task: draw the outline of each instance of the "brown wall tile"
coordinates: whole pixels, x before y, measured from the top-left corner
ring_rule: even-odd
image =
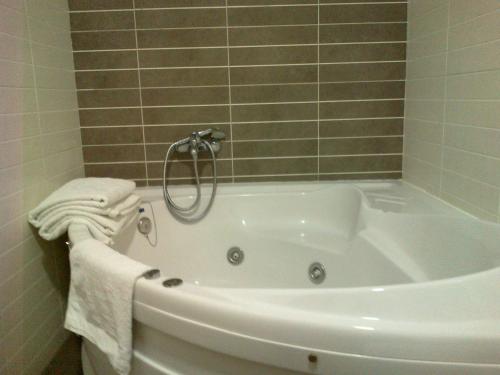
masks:
[[[317,63],[318,59],[318,50],[317,46],[284,46],[280,47],[259,47],[237,48],[230,48],[230,60],[232,66],[245,65],[287,64],[300,64]]]
[[[384,23],[380,24],[355,24],[333,25],[320,25],[320,43],[339,43],[374,42],[406,41],[406,23]]]
[[[295,6],[291,7],[283,6],[277,6],[273,7],[252,7],[246,8],[242,7],[232,8],[228,8],[228,20],[229,26],[243,26],[266,25],[283,25],[316,24],[317,22],[318,11],[316,6]]]
[[[346,5],[342,4],[336,5],[321,5],[320,14],[320,23],[345,23],[368,22],[402,22],[406,21],[406,3],[398,3],[396,4],[352,4]]]
[[[406,45],[403,43],[377,43],[375,44],[367,44],[347,45],[343,44],[339,45],[324,45],[320,46],[320,63],[341,62],[353,62],[376,61],[392,61],[405,60],[406,56]]]
[[[108,0],[104,1],[100,0],[68,0],[69,6],[70,11],[95,10],[121,9],[133,9],[133,0]]]
[[[105,30],[134,29],[134,11],[112,11],[70,13],[70,17],[71,29],[73,32],[78,31]]]
[[[96,71],[76,72],[76,83],[79,90],[84,89],[96,89],[119,88],[132,88],[139,87],[138,76],[137,70],[119,70],[111,71]]]
[[[194,48],[192,49],[148,50],[139,50],[139,56],[140,66],[144,68],[157,67],[178,67],[201,66],[227,66],[227,48],[212,48],[206,49]]]
[[[245,46],[268,45],[304,44],[317,44],[317,26],[283,26],[279,27],[255,27],[233,28],[229,28],[229,46]]]
[[[140,71],[142,87],[164,87],[187,86],[207,86],[228,85],[228,75],[227,68],[194,68],[174,69],[164,69],[142,70]]]
[[[103,31],[101,32],[84,32],[72,33],[73,48],[75,51],[88,50],[103,50],[126,49],[134,49],[136,45],[135,36],[135,31]]]
[[[221,128],[228,136],[218,157],[219,175],[222,181],[292,181],[328,179],[400,178],[403,120],[402,122],[405,69],[406,3],[397,1],[319,0],[290,0],[226,0],[207,0],[134,0],[120,0],[70,0],[72,34],[85,163],[88,175],[130,178],[142,186],[161,184],[162,161],[171,142],[188,136],[194,131],[210,127]],[[188,154],[175,154],[169,170],[169,179],[173,184],[192,183],[192,162]],[[201,152],[203,181],[209,183],[211,174],[208,153]]]
[[[405,62],[391,62],[389,63],[357,63],[343,64],[321,65],[320,68],[320,82],[370,81],[375,80],[405,80]]]
[[[248,158],[271,157],[303,156],[312,156],[317,155],[318,144],[318,140],[282,140],[278,141],[241,141],[233,143],[233,158]]]
[[[142,89],[142,100],[143,106],[160,106],[183,105],[197,105],[220,104],[228,104],[228,97],[229,95],[227,87],[200,87],[196,88],[176,88],[154,89]]]
[[[369,154],[402,153],[402,148],[403,142],[402,137],[377,137],[373,138],[354,138],[332,139],[321,139],[319,145],[320,155],[352,155]]]
[[[171,30],[138,30],[137,35],[137,40],[139,48],[164,48],[187,47],[198,47],[221,46],[226,46],[227,41],[226,32],[224,29],[173,29]]]
[[[403,119],[371,119],[369,120],[343,120],[321,121],[319,128],[319,134],[321,138],[336,137],[365,137],[372,136],[395,135],[403,135]]]
[[[132,127],[109,127],[87,128],[81,128],[82,144],[85,145],[114,144],[132,144],[143,143],[142,127],[138,126]]]
[[[91,52],[80,52],[74,53],[75,70],[109,69],[118,69],[137,68],[137,56],[135,51],[95,51]]]
[[[136,11],[136,20],[138,29],[173,28],[211,27],[218,26],[225,26],[226,16],[224,8],[207,8],[203,9],[195,8],[184,8],[182,9],[170,9],[140,10]]]
[[[234,160],[234,172],[235,176],[254,175],[270,175],[293,174],[316,173],[317,169],[317,157],[310,157],[308,158],[291,158],[269,159],[238,159]]]
[[[146,178],[146,168],[145,163],[122,163],[124,164],[117,163],[112,164],[85,164],[85,172],[87,177],[109,177],[113,178],[134,179],[142,179]]]
[[[387,82],[360,82],[338,83],[326,83],[320,84],[320,92],[319,96],[321,101],[338,100],[350,100],[373,99],[404,98],[405,90],[405,85],[403,81]]]
[[[136,8],[157,8],[180,7],[208,7],[225,6],[225,0],[135,0]]]
[[[114,107],[129,107],[140,106],[140,96],[139,89],[125,89],[121,90],[100,90],[80,91],[77,93],[79,108],[91,108]]]
[[[144,145],[121,145],[115,146],[108,145],[104,146],[84,146],[83,151],[84,163],[99,163],[122,162],[143,161],[145,160],[144,149]]]
[[[298,66],[265,66],[257,67],[231,67],[231,83],[234,85],[266,84],[281,83],[294,83],[317,82],[317,75],[318,70],[317,65],[300,65]]]
[[[193,124],[191,123],[215,124],[229,121],[229,106],[225,105],[219,106],[182,107],[156,108],[144,108],[144,124]]]
[[[81,127],[94,126],[107,126],[130,125],[140,125],[142,121],[141,118],[141,108],[116,108],[114,109],[82,109],[79,111]]]
[[[404,114],[404,100],[382,100],[378,101],[361,101],[339,102],[328,102],[320,103],[319,114],[321,119],[366,118],[389,117],[402,117]]]
[[[277,139],[308,138],[316,138],[318,130],[317,127],[317,122],[313,120],[313,121],[298,122],[258,123],[238,123],[232,125],[233,139],[236,140],[254,140]]]
[[[402,156],[398,155],[378,155],[374,156],[349,156],[327,157],[320,157],[319,165],[320,173],[365,172],[378,171],[400,171],[402,167]]]
[[[318,92],[317,88],[317,84],[291,84],[289,85],[274,85],[252,86],[235,86],[231,87],[231,93],[232,103],[262,103],[285,102],[317,101]]]
[[[265,121],[309,120],[317,118],[317,103],[307,103],[305,104],[273,104],[251,105],[233,105],[232,110],[232,118],[234,122]]]

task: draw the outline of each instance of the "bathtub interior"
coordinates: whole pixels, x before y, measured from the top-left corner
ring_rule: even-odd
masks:
[[[158,245],[154,247],[133,227],[116,240],[116,249],[133,258],[161,269],[163,275],[180,278],[198,285],[231,288],[343,288],[417,283],[465,275],[487,270],[500,265],[500,230],[498,225],[484,223],[447,206],[438,200],[406,185],[398,184],[320,184],[289,189],[285,186],[250,189],[221,188],[211,213],[197,225],[181,224],[171,217],[157,193],[145,198],[151,201],[151,207],[146,203],[144,215],[151,217],[153,208],[158,236]],[[321,262],[326,268],[326,278],[322,284],[314,284],[309,280],[308,267],[312,262]],[[236,246],[245,252],[244,262],[237,266],[230,264],[226,258],[228,249]],[[180,188],[175,195],[179,204],[187,204],[192,197]]]

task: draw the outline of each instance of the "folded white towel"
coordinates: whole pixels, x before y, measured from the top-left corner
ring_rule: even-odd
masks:
[[[39,222],[39,217],[43,212],[52,208],[60,204],[69,203],[80,206],[103,208],[108,208],[125,199],[132,194],[135,189],[135,182],[121,179],[103,178],[81,178],[70,181],[52,193],[34,209],[29,214],[29,221],[33,223]]]
[[[46,240],[52,240],[57,238],[66,232],[71,224],[77,223],[86,225],[93,236],[98,239],[107,244],[112,244],[112,237],[118,234],[124,227],[138,216],[138,211],[131,214],[114,219],[99,215],[77,210],[61,210],[61,211],[48,217],[41,225],[39,231],[39,235]]]
[[[129,374],[132,352],[132,314],[133,292],[136,280],[152,268],[135,261],[113,250],[100,242],[93,239],[87,239],[75,244],[70,253],[71,275],[71,280],[65,327],[79,335],[83,336],[94,344],[107,355],[114,369],[121,375]]]
[[[67,210],[75,211],[76,210],[86,213],[112,217],[110,218],[116,218],[122,216],[126,216],[136,211],[140,205],[141,199],[138,195],[132,194],[121,201],[109,207],[103,208],[83,205],[76,201],[65,202],[53,205],[49,208],[42,211],[30,219],[30,221],[35,227],[39,227],[51,217]]]

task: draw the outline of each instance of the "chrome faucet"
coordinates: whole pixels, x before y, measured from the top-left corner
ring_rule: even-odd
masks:
[[[199,151],[205,151],[209,149],[204,141],[208,142],[212,148],[215,153],[219,152],[221,148],[221,141],[225,139],[225,134],[222,130],[208,128],[210,129],[194,132],[188,137],[180,140],[176,142],[176,151],[182,153],[186,152],[190,152],[193,157],[196,157]]]
[[[217,129],[212,129],[208,129],[194,132],[188,137],[182,139],[171,144],[167,151],[163,166],[163,189],[164,199],[167,207],[174,217],[180,221],[186,223],[194,223],[199,221],[207,214],[211,207],[215,198],[217,183],[217,174],[216,153],[220,151],[221,147],[221,141],[225,139],[225,133]],[[178,152],[182,153],[189,152],[192,158],[193,162],[194,175],[196,183],[196,197],[193,203],[186,207],[182,207],[174,203],[167,189],[168,182],[167,179],[167,165],[170,155],[174,152]],[[201,202],[201,188],[200,177],[198,169],[198,153],[201,151],[209,151],[211,157],[213,174],[212,181],[212,192],[208,204],[198,216],[194,216]]]

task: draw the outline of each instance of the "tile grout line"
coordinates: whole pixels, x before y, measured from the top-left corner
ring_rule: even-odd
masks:
[[[320,4],[320,0],[317,0],[317,100],[317,156],[318,154],[317,163],[317,171],[316,169],[317,177],[318,182],[320,178],[319,174],[320,170],[320,60],[321,62],[320,55],[320,8],[321,8]]]
[[[140,69],[139,49],[138,42],[137,24],[136,15],[136,10],[135,1],[137,0],[132,0],[133,12],[134,25],[135,47],[137,66],[137,73],[139,93],[139,100],[141,116],[141,123],[143,144],[144,162],[145,171],[146,179],[146,185],[148,186],[149,175],[148,170],[147,159],[146,142],[144,120],[144,112],[142,92],[142,87]]]
[[[228,0],[225,0],[225,4],[226,40],[227,65],[228,83],[228,89],[229,111],[229,123],[231,155],[231,167],[232,183],[235,183],[234,177],[235,173],[234,172],[234,157],[233,134],[232,127],[233,123],[232,112],[232,99],[231,74],[230,50],[229,35],[229,25],[228,4]]]

